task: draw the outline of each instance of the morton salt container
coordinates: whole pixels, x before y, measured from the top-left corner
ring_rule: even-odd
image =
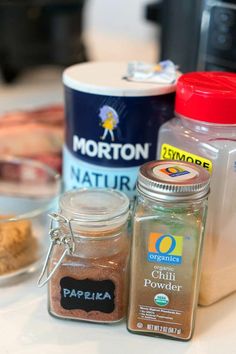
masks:
[[[64,185],[66,190],[79,187],[91,187],[119,189],[131,197],[135,194],[135,184],[139,166],[148,161],[156,158],[157,148],[157,136],[160,125],[173,116],[173,106],[175,91],[175,84],[161,84],[142,82],[130,82],[124,78],[127,68],[127,63],[103,63],[87,63],[75,65],[66,69],[63,75],[63,80],[65,87],[66,131],[66,140],[64,148],[64,164],[63,169]]]

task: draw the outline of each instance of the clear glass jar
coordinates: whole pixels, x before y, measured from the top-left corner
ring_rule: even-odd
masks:
[[[224,73],[195,73],[183,75],[177,87],[176,109],[177,117],[162,126],[159,133],[158,158],[187,161],[204,166],[211,174],[211,193],[209,199],[209,205],[206,229],[206,239],[204,248],[199,303],[203,305],[209,305],[213,303],[236,290],[236,260],[235,256],[236,242],[235,232],[236,222],[236,190],[235,186],[236,174],[236,75]]]
[[[80,189],[65,193],[61,198],[59,204],[59,213],[51,215],[59,225],[50,232],[53,246],[48,261],[48,274],[46,282],[49,278],[48,287],[48,309],[50,314],[56,317],[79,320],[107,323],[119,321],[125,317],[127,304],[127,284],[129,249],[129,241],[127,229],[127,223],[129,212],[129,199],[122,193],[117,191],[105,189]]]
[[[131,261],[131,278],[128,323],[128,328],[131,332],[159,336],[169,337],[173,339],[189,340],[193,334],[198,293],[202,244],[207,205],[207,196],[209,189],[209,174],[202,168],[192,164],[169,161],[158,161],[145,164],[141,167],[137,185],[138,193],[134,214],[133,227],[133,239]]]
[[[61,189],[61,183],[59,174],[43,163],[34,160],[10,156],[0,156],[0,285],[12,284],[13,280],[20,281],[25,281],[27,273],[29,275],[38,270],[47,251],[48,245],[47,233],[48,227],[48,213],[52,211],[57,204]]]

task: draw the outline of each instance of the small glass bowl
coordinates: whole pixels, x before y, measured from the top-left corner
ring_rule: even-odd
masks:
[[[55,209],[61,189],[61,183],[59,174],[48,166],[38,161],[21,158],[7,157],[0,157],[0,284],[24,273],[31,273],[40,266],[44,258],[48,248],[48,238],[49,222],[48,213]]]

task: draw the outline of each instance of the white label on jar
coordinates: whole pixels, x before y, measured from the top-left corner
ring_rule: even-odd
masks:
[[[154,175],[163,181],[174,182],[178,182],[188,180],[198,176],[198,172],[192,168],[188,166],[184,165],[179,166],[178,164],[171,163],[169,164],[165,164],[157,166],[153,169],[153,171]]]

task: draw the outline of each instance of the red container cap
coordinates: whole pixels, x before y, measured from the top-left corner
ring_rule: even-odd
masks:
[[[177,114],[196,120],[219,124],[236,124],[236,74],[232,73],[218,72],[195,72],[191,73],[183,74],[179,79],[177,83],[175,110]]]

